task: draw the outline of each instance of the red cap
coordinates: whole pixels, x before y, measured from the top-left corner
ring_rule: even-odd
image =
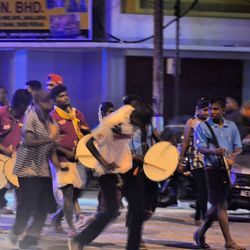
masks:
[[[52,73],[48,75],[48,77],[47,81],[56,83],[57,84],[63,84],[63,79],[60,75]]]

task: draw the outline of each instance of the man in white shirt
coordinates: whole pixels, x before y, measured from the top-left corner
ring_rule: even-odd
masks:
[[[101,200],[105,203],[105,209],[99,212],[96,216],[95,220],[91,223],[76,237],[69,240],[69,250],[79,250],[90,243],[100,234],[110,221],[116,217],[120,206],[120,199],[119,195],[123,182],[121,174],[124,174],[130,170],[132,166],[132,158],[131,151],[129,147],[129,143],[135,131],[136,127],[148,124],[151,122],[153,113],[151,107],[145,104],[140,103],[135,108],[130,105],[125,105],[119,109],[103,119],[100,125],[93,132],[93,136],[86,144],[90,151],[98,161],[96,168],[96,171],[100,177],[99,179],[100,185],[100,191],[102,196]],[[131,225],[128,229],[129,233],[127,245],[127,250],[138,250],[140,245],[141,235],[141,230],[143,222],[143,214],[140,215],[141,219],[136,221],[137,225]],[[129,232],[133,230],[132,227],[136,228],[136,238]],[[92,142],[97,141],[97,146],[96,148]]]

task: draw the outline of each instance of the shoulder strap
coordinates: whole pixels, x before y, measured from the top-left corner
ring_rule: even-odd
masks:
[[[143,150],[143,154],[145,155],[147,150],[148,150],[147,139],[147,128],[145,127],[140,128],[141,130],[141,145]]]
[[[155,144],[156,143],[160,142],[160,138],[159,140],[158,136],[155,135],[154,131],[155,129],[152,123],[150,124],[151,128],[151,135],[152,133],[151,138],[151,142],[153,138],[154,142],[155,140]],[[152,144],[153,146],[153,141]]]
[[[205,123],[209,130],[212,136],[212,143],[217,147],[219,147],[219,144],[216,136],[212,128],[208,122],[206,121]]]

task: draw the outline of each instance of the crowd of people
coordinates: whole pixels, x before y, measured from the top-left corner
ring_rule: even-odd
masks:
[[[8,211],[5,195],[8,190],[14,190],[16,201],[16,212],[14,225],[9,235],[10,242],[14,245],[18,244],[20,249],[27,249],[38,244],[43,227],[48,214],[52,214],[51,225],[55,231],[69,236],[68,244],[69,250],[79,250],[90,244],[104,229],[111,222],[119,215],[122,197],[126,198],[128,205],[126,220],[126,225],[128,229],[126,249],[131,250],[147,249],[142,238],[143,225],[157,209],[158,183],[149,179],[143,171],[143,158],[150,147],[161,140],[159,133],[152,125],[153,110],[149,104],[143,102],[142,97],[135,95],[124,96],[122,107],[115,110],[114,105],[108,101],[101,104],[98,111],[99,123],[92,131],[83,113],[72,105],[66,87],[61,76],[56,74],[49,74],[46,83],[46,89],[42,89],[42,83],[36,80],[27,81],[25,89],[17,89],[9,103],[6,88],[0,85],[0,166],[2,171],[7,166],[6,162],[11,159],[13,162],[11,171],[12,179],[2,174],[0,192],[0,207],[2,211]],[[188,120],[185,127],[183,144],[180,153],[177,171],[184,172],[183,160],[188,153],[192,176],[197,187],[195,222],[200,227],[194,234],[194,239],[200,249],[210,248],[205,239],[205,234],[214,220],[218,219],[225,242],[225,248],[233,250],[245,250],[232,239],[229,228],[227,213],[227,198],[230,191],[230,182],[227,170],[224,164],[224,155],[232,163],[237,155],[242,151],[241,140],[249,140],[249,131],[244,124],[249,124],[250,110],[249,102],[244,103],[239,111],[226,113],[228,120],[224,118],[226,102],[221,98],[201,98],[197,103],[194,117]],[[87,183],[86,169],[77,159],[76,148],[79,141],[86,135],[90,135],[85,145],[97,161],[94,170],[99,182],[98,204],[96,214],[87,217],[81,209],[78,201]],[[62,227],[61,222],[64,216],[67,223],[67,231]],[[235,122],[229,120],[229,115]],[[208,210],[208,200],[211,205]]]

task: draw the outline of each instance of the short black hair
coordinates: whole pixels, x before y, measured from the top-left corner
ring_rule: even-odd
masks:
[[[11,101],[11,105],[13,108],[17,108],[21,106],[22,105],[24,105],[28,107],[28,106],[31,102],[32,100],[32,96],[29,92],[28,90],[24,89],[20,89],[16,90],[13,96]]]
[[[216,103],[219,104],[222,109],[225,109],[226,101],[224,97],[218,96],[220,97],[214,97],[210,98],[210,99],[209,103],[212,104]]]
[[[125,105],[129,104],[129,105],[133,102],[138,102],[138,103],[142,102],[142,99],[139,95],[133,94],[129,95],[127,95],[123,97],[123,102]]]
[[[50,96],[52,100],[55,100],[58,95],[63,92],[67,91],[67,87],[64,85],[61,84],[56,86],[50,91]]]
[[[42,88],[42,83],[40,81],[36,80],[31,80],[27,82],[26,81],[26,86],[28,86],[33,90],[41,90]]]
[[[114,107],[113,103],[109,102],[104,102],[102,103],[101,103],[100,107],[99,107],[101,112],[105,114],[109,109],[114,108]]]
[[[133,112],[133,116],[140,120],[143,124],[147,125],[151,123],[153,115],[153,111],[152,107],[148,104],[143,102],[139,102],[135,107],[135,110]]]
[[[202,109],[209,106],[209,98],[205,97],[203,97],[199,99],[196,104],[196,108],[198,109]]]

